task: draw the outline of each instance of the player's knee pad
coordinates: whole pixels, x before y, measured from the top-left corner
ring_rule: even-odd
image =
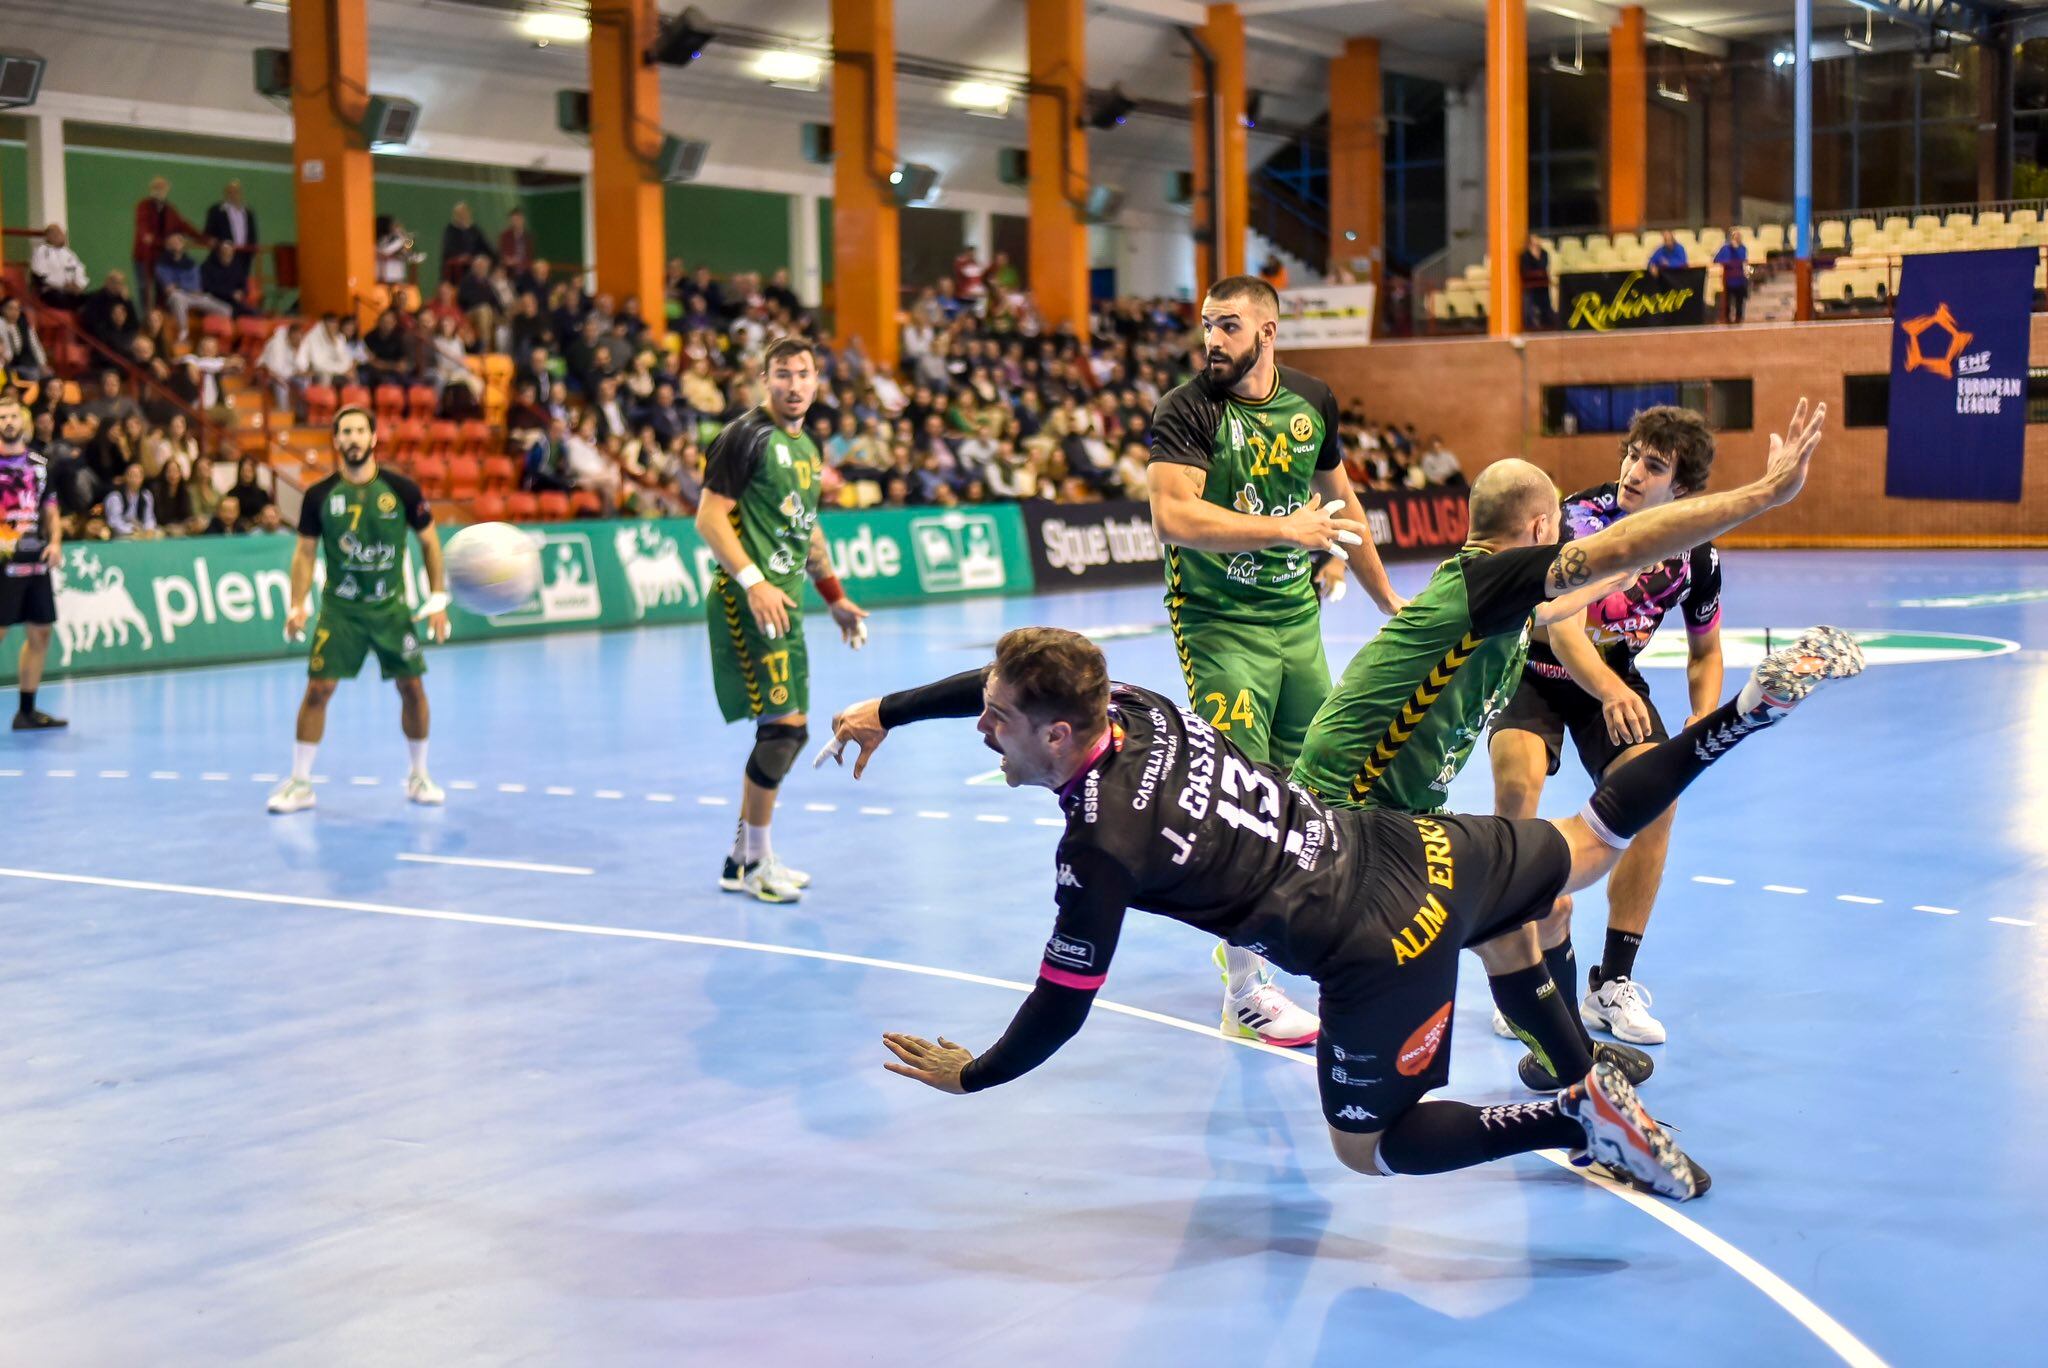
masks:
[[[764,789],[776,789],[794,765],[809,735],[807,725],[772,721],[761,723],[757,728],[755,745],[747,760],[744,773],[749,781]]]

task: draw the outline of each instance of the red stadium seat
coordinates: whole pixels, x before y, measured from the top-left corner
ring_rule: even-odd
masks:
[[[236,350],[252,361],[261,353],[273,331],[284,326],[283,321],[257,317],[245,317],[235,321]]]
[[[421,385],[412,385],[407,392],[408,409],[411,418],[424,422],[430,420],[435,416],[438,400],[437,394],[431,386]]]
[[[395,447],[406,454],[406,459],[416,462],[429,452],[428,424],[414,419],[405,419],[394,424],[390,439]]]
[[[372,402],[369,390],[365,386],[351,384],[342,387],[339,396],[340,406],[347,407],[370,408]]]
[[[443,420],[429,423],[429,446],[434,453],[446,459],[451,458],[459,453],[459,429],[456,423]]]
[[[483,420],[464,420],[459,426],[461,454],[482,458],[486,454],[491,438],[491,426]]]
[[[386,427],[393,426],[403,419],[405,411],[405,392],[402,386],[386,383],[376,389],[374,407],[380,426]]]
[[[530,492],[519,491],[505,495],[505,502],[508,519],[515,522],[531,522],[539,519],[539,504],[536,496]]]
[[[513,459],[503,456],[495,456],[486,459],[483,464],[484,489],[503,493],[512,489],[518,482],[519,466]]]
[[[324,384],[312,384],[305,389],[304,394],[307,410],[306,421],[309,426],[324,427],[331,425],[338,406],[337,394],[332,387]]]
[[[430,499],[446,497],[449,479],[448,465],[437,456],[428,455],[412,463],[411,473],[424,495]]]
[[[538,497],[538,509],[540,520],[550,522],[567,520],[570,515],[570,501],[568,495],[553,490],[540,493]]]
[[[482,490],[482,464],[473,457],[459,456],[448,462],[448,497],[459,500],[473,500]]]
[[[507,500],[503,495],[487,492],[478,496],[471,507],[476,521],[485,522],[506,520],[508,516]]]
[[[233,339],[235,332],[235,320],[229,316],[214,314],[202,315],[201,331],[205,334],[215,336],[221,339],[225,348]]]
[[[589,489],[576,489],[570,497],[570,507],[572,515],[577,518],[596,517],[602,516],[604,509],[603,500],[599,494]]]

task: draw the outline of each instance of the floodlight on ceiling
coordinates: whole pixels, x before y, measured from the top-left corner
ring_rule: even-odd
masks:
[[[1585,73],[1584,52],[1584,33],[1583,26],[1575,23],[1574,38],[1574,52],[1572,61],[1568,63],[1557,53],[1552,54],[1550,60],[1550,68],[1558,73],[1582,77]]]
[[[760,54],[753,66],[753,71],[768,84],[779,88],[812,91],[820,89],[824,64],[818,56],[787,50],[771,50]]]
[[[970,113],[983,117],[1004,118],[1008,114],[1012,97],[1011,91],[995,84],[981,81],[966,81],[954,86],[949,95],[950,103]]]
[[[703,50],[716,36],[699,10],[693,6],[663,22],[645,55],[647,64],[681,68],[688,66],[702,56]]]
[[[1781,49],[1772,54],[1771,61],[1772,67],[1781,69],[1791,66],[1795,59],[1794,53],[1789,49]]]
[[[539,46],[546,46],[556,42],[569,43],[583,43],[589,40],[590,22],[587,16],[552,10],[540,10],[523,13],[519,18],[518,25],[522,34]]]
[[[1852,50],[1865,55],[1872,53],[1874,44],[1873,16],[1872,12],[1865,10],[1865,27],[1860,39],[1853,28],[1845,29],[1844,44]]]
[[[1682,83],[1676,88],[1670,87],[1660,76],[1655,92],[1659,97],[1674,103],[1689,103],[1690,99],[1689,87]]]
[[[274,13],[289,13],[289,0],[245,0],[247,7],[258,11]]]

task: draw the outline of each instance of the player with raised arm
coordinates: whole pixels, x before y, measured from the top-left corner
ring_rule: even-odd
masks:
[[[1278,298],[1271,286],[1255,276],[1218,280],[1201,303],[1204,369],[1159,399],[1152,419],[1148,485],[1154,523],[1165,549],[1166,608],[1191,705],[1250,758],[1284,767],[1292,763],[1331,685],[1310,558],[1319,551],[1340,552],[1379,608],[1390,615],[1401,607],[1362,521],[1343,465],[1337,404],[1325,383],[1277,362]],[[1255,952],[1219,945],[1225,988],[1222,1026],[1227,1033],[1280,1045],[1306,1044],[1316,1036],[1315,1017],[1284,997]]]
[[[893,727],[929,718],[973,716],[1010,783],[1056,791],[1067,821],[1055,859],[1058,916],[1033,989],[998,1043],[979,1056],[948,1041],[888,1032],[889,1070],[957,1094],[1013,1080],[1044,1061],[1079,1030],[1113,957],[1127,908],[1182,920],[1315,978],[1322,990],[1318,1083],[1334,1149],[1346,1166],[1366,1174],[1435,1174],[1546,1147],[1577,1149],[1678,1201],[1704,1194],[1710,1179],[1643,1110],[1623,1072],[1604,1060],[1551,1100],[1501,1108],[1422,1099],[1447,1081],[1458,948],[1474,947],[1493,975],[1541,966],[1532,926],[1559,892],[1585,887],[1611,870],[1628,843],[1702,773],[1747,736],[1778,723],[1820,684],[1860,673],[1862,654],[1848,635],[1823,626],[1767,657],[1736,697],[1607,779],[1577,817],[1548,821],[1334,809],[1243,754],[1201,715],[1144,689],[1110,684],[1100,651],[1074,632],[1028,627],[1004,635],[992,666],[851,707],[835,722],[835,744],[856,746],[856,778]],[[1551,599],[1734,526],[1797,495],[1814,445],[1775,442],[1768,473],[1751,487],[1647,514],[1620,537],[1568,546],[1554,556],[1542,580]]]
[[[423,680],[426,664],[413,613],[407,606],[405,568],[408,528],[417,533],[430,594],[421,611],[434,642],[446,641],[449,631],[444,563],[432,513],[418,486],[402,475],[380,468],[375,458],[377,435],[374,414],[351,406],[336,413],[331,433],[340,468],[304,491],[291,570],[291,601],[285,634],[294,641],[305,634],[316,558],[324,556],[326,575],[319,616],[313,625],[306,691],[298,712],[290,775],[269,795],[268,811],[281,815],[315,807],[312,768],[324,731],[327,705],[340,681],[356,677],[369,653],[375,652],[383,677],[393,681],[400,696],[402,729],[409,747],[408,800],[424,806],[444,803],[444,793],[427,774],[429,707]]]
[[[712,579],[709,641],[715,692],[724,721],[754,720],[756,741],[744,767],[739,825],[719,878],[720,888],[771,903],[796,902],[812,879],[776,858],[769,833],[778,790],[807,738],[808,664],[803,626],[802,585],[808,571],[846,642],[856,649],[866,641],[865,613],[847,596],[832,569],[817,510],[824,459],[803,425],[820,381],[813,343],[793,336],[769,344],[761,360],[767,400],[721,430],[708,453],[704,489],[694,524],[720,565]]]

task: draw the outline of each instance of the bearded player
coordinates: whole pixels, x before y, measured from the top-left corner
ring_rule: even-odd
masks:
[[[824,461],[803,423],[820,381],[813,343],[786,337],[768,346],[761,366],[767,401],[723,429],[711,447],[695,526],[719,563],[713,578],[709,636],[715,693],[725,722],[753,720],[756,740],[744,767],[740,823],[720,876],[720,888],[770,903],[794,903],[811,881],[808,874],[783,864],[772,849],[770,829],[777,792],[807,738],[808,670],[801,598],[807,572],[848,644],[857,649],[866,641],[865,614],[846,594],[832,568],[818,516],[819,487]]]
[[[341,468],[304,491],[291,570],[291,609],[286,622],[286,637],[297,641],[305,632],[316,558],[324,556],[326,576],[318,620],[314,621],[306,691],[298,712],[291,773],[268,798],[270,813],[290,814],[316,806],[311,770],[324,732],[327,705],[340,681],[356,677],[369,653],[375,652],[383,677],[394,682],[401,701],[401,723],[410,756],[405,794],[412,803],[437,806],[446,800],[427,772],[429,709],[423,681],[426,665],[413,613],[407,605],[405,563],[408,528],[417,533],[431,593],[421,609],[433,641],[446,642],[449,631],[444,563],[432,513],[418,486],[402,475],[381,469],[375,458],[377,436],[374,415],[353,406],[336,413],[331,437]]]
[[[1311,560],[1316,552],[1341,552],[1379,609],[1391,615],[1401,607],[1362,521],[1336,515],[1356,505],[1342,462],[1337,405],[1326,384],[1277,362],[1278,296],[1265,281],[1241,275],[1216,282],[1200,308],[1206,365],[1197,376],[1163,396],[1153,414],[1148,480],[1154,524],[1165,547],[1166,606],[1191,705],[1251,760],[1290,767],[1330,686]],[[1222,1030],[1282,1046],[1311,1043],[1319,1030],[1314,1016],[1285,997],[1256,953],[1222,943],[1217,950],[1225,985]]]

